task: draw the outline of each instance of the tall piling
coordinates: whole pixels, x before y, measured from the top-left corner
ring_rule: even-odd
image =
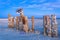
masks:
[[[47,15],[43,17],[43,21],[44,29],[44,35],[52,36],[51,35],[51,28],[50,19],[51,18]]]
[[[32,23],[32,31],[34,31],[34,16],[32,16],[32,21],[31,19]]]
[[[58,36],[57,25],[56,16],[55,15],[51,15],[52,19],[51,17],[52,25],[52,36],[58,37],[56,36]]]
[[[45,16],[43,16],[43,21],[44,31],[44,35],[47,35],[47,26],[46,28],[47,24],[47,19],[46,21],[47,17]]]
[[[22,8],[17,11],[20,13],[20,21],[23,22],[23,16],[24,18],[23,9]]]
[[[47,16],[47,28],[48,36],[51,36],[51,32],[52,34],[51,29],[51,23],[50,18],[51,17]]]
[[[28,32],[28,28],[29,30],[28,25],[28,19],[26,15],[25,17],[25,23],[23,29],[25,32]]]
[[[23,8],[19,9],[20,16],[19,23],[19,29],[22,30],[23,30],[23,22],[24,24],[23,20],[24,18],[23,9],[21,9]]]

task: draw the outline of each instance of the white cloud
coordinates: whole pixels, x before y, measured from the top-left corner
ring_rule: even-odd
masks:
[[[54,10],[54,8],[42,7],[41,10]]]
[[[41,2],[39,3],[44,2],[47,0],[34,0],[31,2]]]
[[[60,8],[60,2],[56,1],[58,2],[50,3],[52,2],[46,2],[42,4],[30,4],[26,6],[14,7],[15,8],[22,8],[20,7],[25,8],[39,8],[41,10],[54,10],[54,8]],[[39,0],[34,0],[31,2],[37,2]],[[38,2],[43,2],[47,0],[41,0]],[[28,1],[26,1],[21,2],[24,3]]]
[[[54,8],[52,7],[48,7],[51,5],[47,4],[32,4],[34,5],[29,5],[25,8],[39,8],[41,10],[54,10]]]
[[[39,2],[45,2],[47,0],[39,0]]]
[[[60,8],[60,5],[52,5],[52,7],[56,8]]]
[[[9,5],[11,1],[10,0],[6,0],[5,2],[0,0],[0,4],[2,5],[7,4],[5,5]]]
[[[27,8],[40,8],[42,6],[37,4],[31,4],[33,5],[28,5]]]
[[[18,6],[15,6],[11,8],[17,9],[18,8],[23,8],[21,6],[17,7]]]
[[[19,2],[22,4],[27,2],[27,0],[23,0],[25,1]]]

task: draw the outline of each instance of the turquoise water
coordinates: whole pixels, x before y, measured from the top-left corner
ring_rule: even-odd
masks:
[[[39,31],[40,33],[39,34],[35,33],[26,33],[22,31],[18,31],[14,29],[10,28],[8,28],[8,21],[6,20],[0,20],[0,40],[60,40],[60,19],[57,19],[58,25],[58,34],[59,34],[57,38],[56,37],[52,37],[44,36],[43,33],[44,29],[43,28],[43,20],[41,19],[35,19],[35,30]],[[32,24],[31,25],[31,20],[29,18],[29,28],[31,28]]]

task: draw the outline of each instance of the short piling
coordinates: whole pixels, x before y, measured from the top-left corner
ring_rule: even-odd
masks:
[[[13,17],[9,17],[8,20],[8,24],[9,28],[14,28],[14,18]]]
[[[32,23],[32,30],[34,33],[34,16],[32,16],[32,21],[31,19]]]

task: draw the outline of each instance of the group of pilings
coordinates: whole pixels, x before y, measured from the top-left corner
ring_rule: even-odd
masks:
[[[57,37],[58,35],[57,29],[57,25],[56,16],[55,15],[51,15],[51,18],[49,15],[45,15],[43,18],[43,22],[44,28],[44,35],[53,36]]]
[[[24,31],[25,32],[34,32],[34,16],[32,16],[31,20],[32,24],[32,28],[29,30],[28,24],[28,20],[27,16],[22,16],[24,15],[20,16],[16,16],[15,18],[11,17],[11,15],[8,15],[8,27],[11,28],[16,28],[18,30]],[[30,30],[31,30],[32,31],[30,31]]]
[[[18,30],[23,30],[25,32],[34,32],[34,17],[33,15],[31,19],[32,23],[32,27],[33,28],[29,29],[28,24],[28,17],[23,15],[23,11],[24,10],[20,9],[16,11],[21,14],[19,15],[21,16],[17,16],[14,18],[15,17],[11,17],[10,13],[8,16],[8,27],[11,28],[16,28]],[[55,15],[51,15],[51,19],[50,16],[46,15],[43,17],[44,30],[44,35],[53,36],[58,36],[57,28],[57,24],[56,17]]]
[[[11,16],[9,13],[8,18],[8,27],[11,28],[16,28],[18,30],[22,30],[26,32],[34,32],[34,17],[33,15],[31,19],[32,25],[32,27],[30,31],[28,25],[28,20],[27,16],[19,16],[21,17],[16,16],[15,19],[12,17]],[[45,15],[44,17],[43,15],[43,19],[44,29],[44,35],[53,36],[58,36],[57,25],[56,16],[55,15],[51,15],[51,18],[49,15]],[[14,22],[14,20],[15,20],[15,21]],[[15,23],[15,24],[14,25],[14,23]]]

